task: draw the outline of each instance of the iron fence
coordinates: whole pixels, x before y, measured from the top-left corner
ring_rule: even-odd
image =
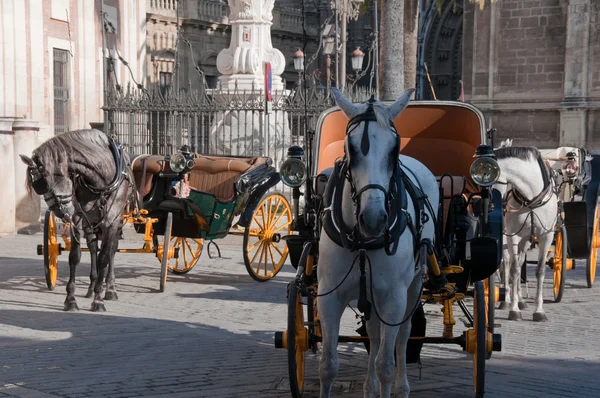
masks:
[[[285,155],[290,144],[303,146],[306,131],[315,128],[319,114],[335,104],[331,94],[325,87],[312,85],[306,89],[299,88],[273,93],[272,109],[267,115],[265,107],[264,94],[261,89],[243,90],[204,89],[198,90],[168,90],[163,94],[158,88],[151,90],[130,86],[120,90],[114,89],[107,94],[107,104],[103,107],[105,114],[105,130],[126,148],[131,155],[150,153],[162,155],[172,154],[180,149],[182,145],[189,145],[194,153],[227,156],[270,156],[277,168]],[[367,89],[357,88],[345,94],[353,101],[365,101],[371,94]]]

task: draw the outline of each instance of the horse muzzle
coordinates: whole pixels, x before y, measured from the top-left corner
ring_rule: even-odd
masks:
[[[373,210],[366,209],[360,212],[358,219],[359,230],[362,236],[367,239],[374,239],[382,237],[388,226],[388,215],[383,206],[381,208]]]

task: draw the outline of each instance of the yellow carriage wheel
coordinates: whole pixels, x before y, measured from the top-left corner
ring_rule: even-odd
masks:
[[[494,275],[492,275],[484,281],[484,293],[485,307],[486,311],[485,314],[486,328],[489,333],[494,333],[495,319],[495,310],[496,288],[495,284]],[[492,351],[486,351],[486,359],[490,359],[492,355]]]
[[[599,225],[599,207],[600,207],[597,203],[594,216],[593,229],[591,238],[590,243],[590,253],[587,260],[586,273],[587,284],[588,288],[592,287],[594,282],[596,269],[597,257],[597,249],[600,248],[600,239],[598,231]]]
[[[554,248],[554,256],[552,260],[552,268],[554,272],[553,283],[554,302],[557,303],[561,301],[564,292],[565,272],[567,261],[567,251],[565,246],[566,238],[566,228],[563,226],[556,234]]]
[[[477,281],[474,287],[474,302],[473,331],[476,344],[473,351],[473,378],[475,394],[476,397],[483,397],[485,390],[485,362],[486,358],[488,333],[486,325],[486,310],[485,289],[482,281]]]
[[[292,215],[290,206],[286,198],[277,192],[266,196],[257,207],[252,217],[250,225],[244,230],[243,251],[244,261],[247,271],[254,280],[261,282],[271,279],[280,271],[288,256],[288,248],[282,237],[291,234]]]
[[[54,214],[49,210],[47,210],[45,215],[44,228],[44,243],[43,248],[45,277],[48,289],[53,290],[56,284],[58,269],[58,259],[61,249],[60,245],[57,240],[57,229]]]
[[[305,353],[308,349],[308,331],[304,324],[304,317],[301,296],[296,283],[292,282],[289,286],[288,297],[288,317],[287,332],[285,336],[288,356],[288,365],[290,388],[293,398],[301,398],[304,390]]]
[[[184,274],[190,271],[196,264],[202,253],[204,239],[197,239],[178,237],[172,237],[170,246],[177,250],[178,248],[178,258],[170,260],[167,265],[170,272],[177,274]]]

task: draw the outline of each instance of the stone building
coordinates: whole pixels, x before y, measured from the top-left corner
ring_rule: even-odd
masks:
[[[0,236],[35,230],[39,216],[39,198],[29,199],[24,190],[26,168],[18,157],[19,153],[30,154],[35,147],[55,133],[82,128],[89,128],[90,123],[102,121],[104,70],[102,54],[102,33],[101,10],[105,11],[107,20],[116,28],[116,36],[110,32],[106,38],[115,56],[117,52],[127,59],[133,74],[142,78],[146,75],[145,66],[138,54],[145,54],[145,37],[146,3],[141,0],[3,0],[0,5],[0,184],[5,189],[0,197]],[[130,75],[124,65],[119,65],[114,75],[123,85],[129,81]]]
[[[466,100],[484,111],[489,125],[498,129],[498,138],[515,137],[515,145],[533,145],[540,148],[548,148],[566,145],[583,146],[593,151],[600,151],[600,3],[596,0],[500,0],[482,11],[468,2],[464,5],[462,59],[462,79],[464,83]]]

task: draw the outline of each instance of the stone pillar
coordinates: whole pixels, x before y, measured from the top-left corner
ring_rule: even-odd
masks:
[[[15,184],[13,137],[14,134],[12,129],[14,118],[10,118],[0,117],[0,186],[3,191],[0,195],[0,238],[14,235],[16,230],[15,225],[15,193],[13,188]]]
[[[14,186],[15,202],[15,222],[16,232],[22,234],[32,234],[40,232],[40,197],[34,192],[29,195],[26,188],[26,166],[20,159],[19,154],[23,154],[30,157],[37,145],[39,126],[39,122],[25,119],[18,119],[13,122],[12,129],[14,133],[14,170],[15,182]]]
[[[589,47],[590,29],[590,17],[591,13],[590,0],[569,0],[567,20],[567,32],[564,79],[564,95],[560,111],[560,146],[571,146],[584,147],[586,143],[587,127]]]
[[[274,5],[274,0],[228,0],[230,11],[229,21],[232,27],[231,42],[229,48],[222,50],[217,57],[217,68],[222,75],[219,79],[223,88],[232,90],[237,86],[237,90],[244,90],[261,89],[264,85],[264,62],[271,62],[273,78],[272,85],[272,91],[281,91],[284,87],[280,76],[285,70],[285,58],[279,50],[273,48],[271,39],[272,13]]]
[[[214,119],[211,128],[209,148],[212,154],[219,155],[250,156],[270,156],[277,164],[285,154],[291,140],[291,135],[287,112],[277,109],[266,117],[265,110],[261,109],[265,96],[264,87],[265,83],[264,66],[266,62],[271,63],[272,77],[272,90],[273,102],[277,103],[281,95],[285,93],[281,75],[285,67],[285,59],[281,51],[272,47],[271,37],[272,13],[275,0],[228,0],[230,11],[229,20],[232,26],[231,42],[229,48],[222,50],[217,57],[217,67],[220,73],[221,90],[213,90],[213,97],[221,104],[235,103],[235,108],[221,112]]]

